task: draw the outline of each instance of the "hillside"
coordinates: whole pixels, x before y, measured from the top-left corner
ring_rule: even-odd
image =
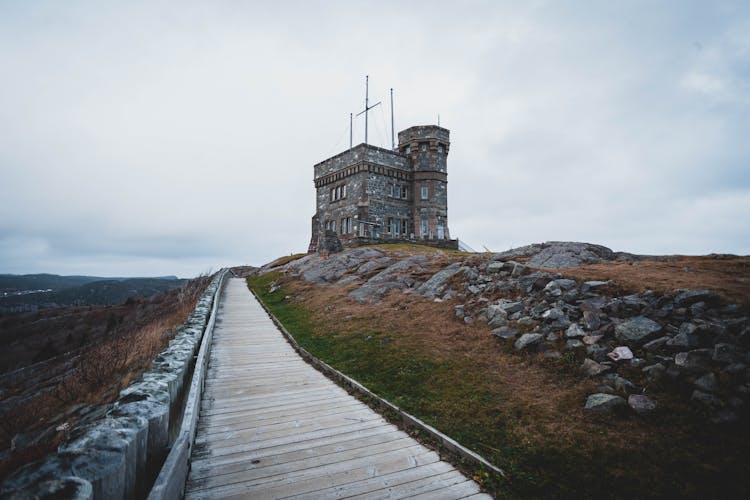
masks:
[[[108,305],[121,304],[130,297],[146,297],[182,286],[186,282],[175,277],[139,278],[107,278],[88,276],[61,276],[49,274],[21,275],[5,275],[0,275],[0,313],[25,312],[60,307],[91,305]]]
[[[386,245],[349,250],[323,258],[312,255],[281,259],[256,271],[247,281],[306,349],[486,457],[507,472],[507,478],[483,478],[503,497],[746,497],[750,491],[749,440],[745,432],[750,394],[750,322],[750,256],[642,256],[614,252],[598,245],[552,242],[495,254],[464,254],[403,245]]]
[[[103,413],[119,392],[151,365],[157,355],[173,339],[180,324],[185,322],[211,280],[203,276],[187,281],[182,287],[145,297],[131,298],[122,304],[51,308],[34,312],[0,315],[0,329],[3,347],[0,351],[0,479],[16,468],[55,449],[78,421],[91,421]]]

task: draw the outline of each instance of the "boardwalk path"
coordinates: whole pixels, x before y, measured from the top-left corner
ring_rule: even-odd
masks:
[[[336,498],[354,497],[373,498],[449,498],[480,497],[478,485],[438,458],[437,454],[421,445],[333,383],[301,359],[290,346],[240,279],[231,279],[224,290],[218,316],[186,494],[186,498]]]

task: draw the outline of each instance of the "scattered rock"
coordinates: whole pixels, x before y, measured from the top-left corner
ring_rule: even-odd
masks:
[[[682,370],[689,372],[706,372],[709,368],[709,361],[712,354],[712,351],[708,349],[697,349],[692,351],[676,353],[674,360],[675,365]]]
[[[599,362],[605,361],[608,359],[607,356],[609,349],[606,345],[597,344],[587,345],[586,351],[589,356],[593,359]]]
[[[644,316],[638,316],[621,323],[615,327],[615,335],[617,339],[624,343],[642,344],[652,337],[662,329],[660,325],[654,321]]]
[[[597,342],[603,338],[603,336],[599,335],[587,335],[582,338],[583,343],[589,346],[592,345],[596,344]]]
[[[628,398],[628,404],[633,411],[640,415],[648,414],[652,412],[656,409],[657,405],[655,401],[644,395],[638,394],[631,394]]]
[[[588,330],[593,331],[597,330],[601,327],[601,322],[599,316],[599,314],[593,311],[589,310],[585,310],[583,313],[583,319],[584,325]]]
[[[546,311],[542,315],[542,317],[550,328],[557,328],[561,329],[566,328],[571,324],[567,317],[565,313],[559,308],[555,307]]]
[[[667,341],[665,345],[674,349],[680,350],[698,347],[699,343],[698,338],[694,335],[689,334],[685,332],[680,332],[672,338]]]
[[[702,289],[688,289],[680,292],[674,299],[675,304],[681,307],[686,307],[698,302],[714,302],[719,298],[716,294],[708,290]]]
[[[527,271],[527,267],[521,264],[517,263],[516,263],[513,268],[512,272],[511,273],[511,278],[517,278],[521,276]]]
[[[543,335],[536,333],[525,333],[516,341],[514,345],[517,350],[521,350],[528,349],[537,345],[543,340]]]
[[[609,281],[587,281],[582,284],[581,289],[582,293],[588,293],[609,284]]]
[[[603,365],[591,359],[585,358],[580,368],[585,375],[590,377],[597,376],[608,371],[610,367],[606,365]]]
[[[709,373],[695,380],[694,384],[696,388],[702,391],[711,393],[715,393],[719,391],[719,383],[717,378],[714,373]]]
[[[505,340],[511,339],[515,338],[518,333],[517,329],[506,326],[502,326],[502,327],[492,330],[492,335],[498,338]]]
[[[712,360],[716,362],[723,363],[732,363],[738,359],[739,359],[740,355],[738,348],[734,345],[726,343],[717,343],[714,347],[714,351],[712,356]]]
[[[666,371],[666,367],[661,363],[657,363],[652,365],[644,367],[642,371],[647,377],[649,380],[654,381],[661,379]]]
[[[663,336],[665,337],[660,337],[644,344],[643,347],[645,350],[652,351],[657,351],[669,341],[671,337]]]
[[[627,405],[626,401],[622,397],[610,394],[602,393],[596,393],[588,396],[584,408],[584,410],[594,413],[601,414],[610,414],[626,407]]]
[[[632,351],[626,346],[620,346],[615,348],[612,352],[608,353],[607,356],[614,361],[630,360],[634,358]]]
[[[608,375],[612,377],[611,382],[615,389],[619,392],[627,394],[633,393],[637,391],[637,387],[630,381],[616,374]]]
[[[494,319],[499,316],[503,319],[507,319],[508,313],[501,305],[493,304],[487,307],[485,314],[489,323]]]
[[[463,319],[466,315],[464,308],[466,306],[462,305],[456,305],[454,308],[456,316],[457,317],[461,319]]]
[[[522,302],[504,302],[499,304],[499,307],[503,309],[508,315],[513,314],[522,311],[524,307]]]
[[[575,324],[571,324],[566,331],[565,336],[570,339],[577,338],[581,338],[585,336],[584,332],[579,325]]]
[[[505,263],[501,262],[492,262],[488,264],[487,268],[487,272],[491,274],[496,274],[503,270],[505,266]]]

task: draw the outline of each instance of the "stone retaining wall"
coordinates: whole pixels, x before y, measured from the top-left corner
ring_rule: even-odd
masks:
[[[110,499],[145,498],[161,466],[180,426],[183,410],[184,388],[189,387],[194,357],[199,349],[214,301],[217,297],[226,269],[215,274],[186,322],[179,327],[177,334],[166,349],[156,357],[150,369],[138,380],[122,391],[118,399],[99,419],[79,426],[72,431],[69,439],[54,453],[17,471],[4,481],[0,497],[12,499],[43,498]]]

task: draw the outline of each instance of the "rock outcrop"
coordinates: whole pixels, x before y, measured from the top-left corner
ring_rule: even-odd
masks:
[[[732,422],[745,414],[750,395],[750,320],[739,306],[722,304],[715,292],[701,289],[680,290],[661,294],[650,291],[633,294],[618,294],[604,281],[579,281],[563,277],[550,269],[607,261],[637,261],[647,257],[615,252],[601,246],[582,243],[551,242],[523,247],[497,254],[448,258],[442,253],[422,255],[387,253],[375,248],[360,248],[323,258],[313,255],[288,264],[285,271],[313,283],[356,285],[349,295],[361,302],[376,302],[392,291],[417,295],[436,301],[453,300],[456,320],[466,323],[485,323],[498,342],[511,342],[517,352],[538,352],[545,356],[558,357],[567,352],[582,360],[581,375],[601,380],[598,394],[619,395],[622,401],[602,396],[590,401],[591,411],[612,407],[644,416],[657,409],[657,401],[647,393],[656,384],[669,387],[708,412],[715,422]],[[512,259],[527,259],[522,264]]]

